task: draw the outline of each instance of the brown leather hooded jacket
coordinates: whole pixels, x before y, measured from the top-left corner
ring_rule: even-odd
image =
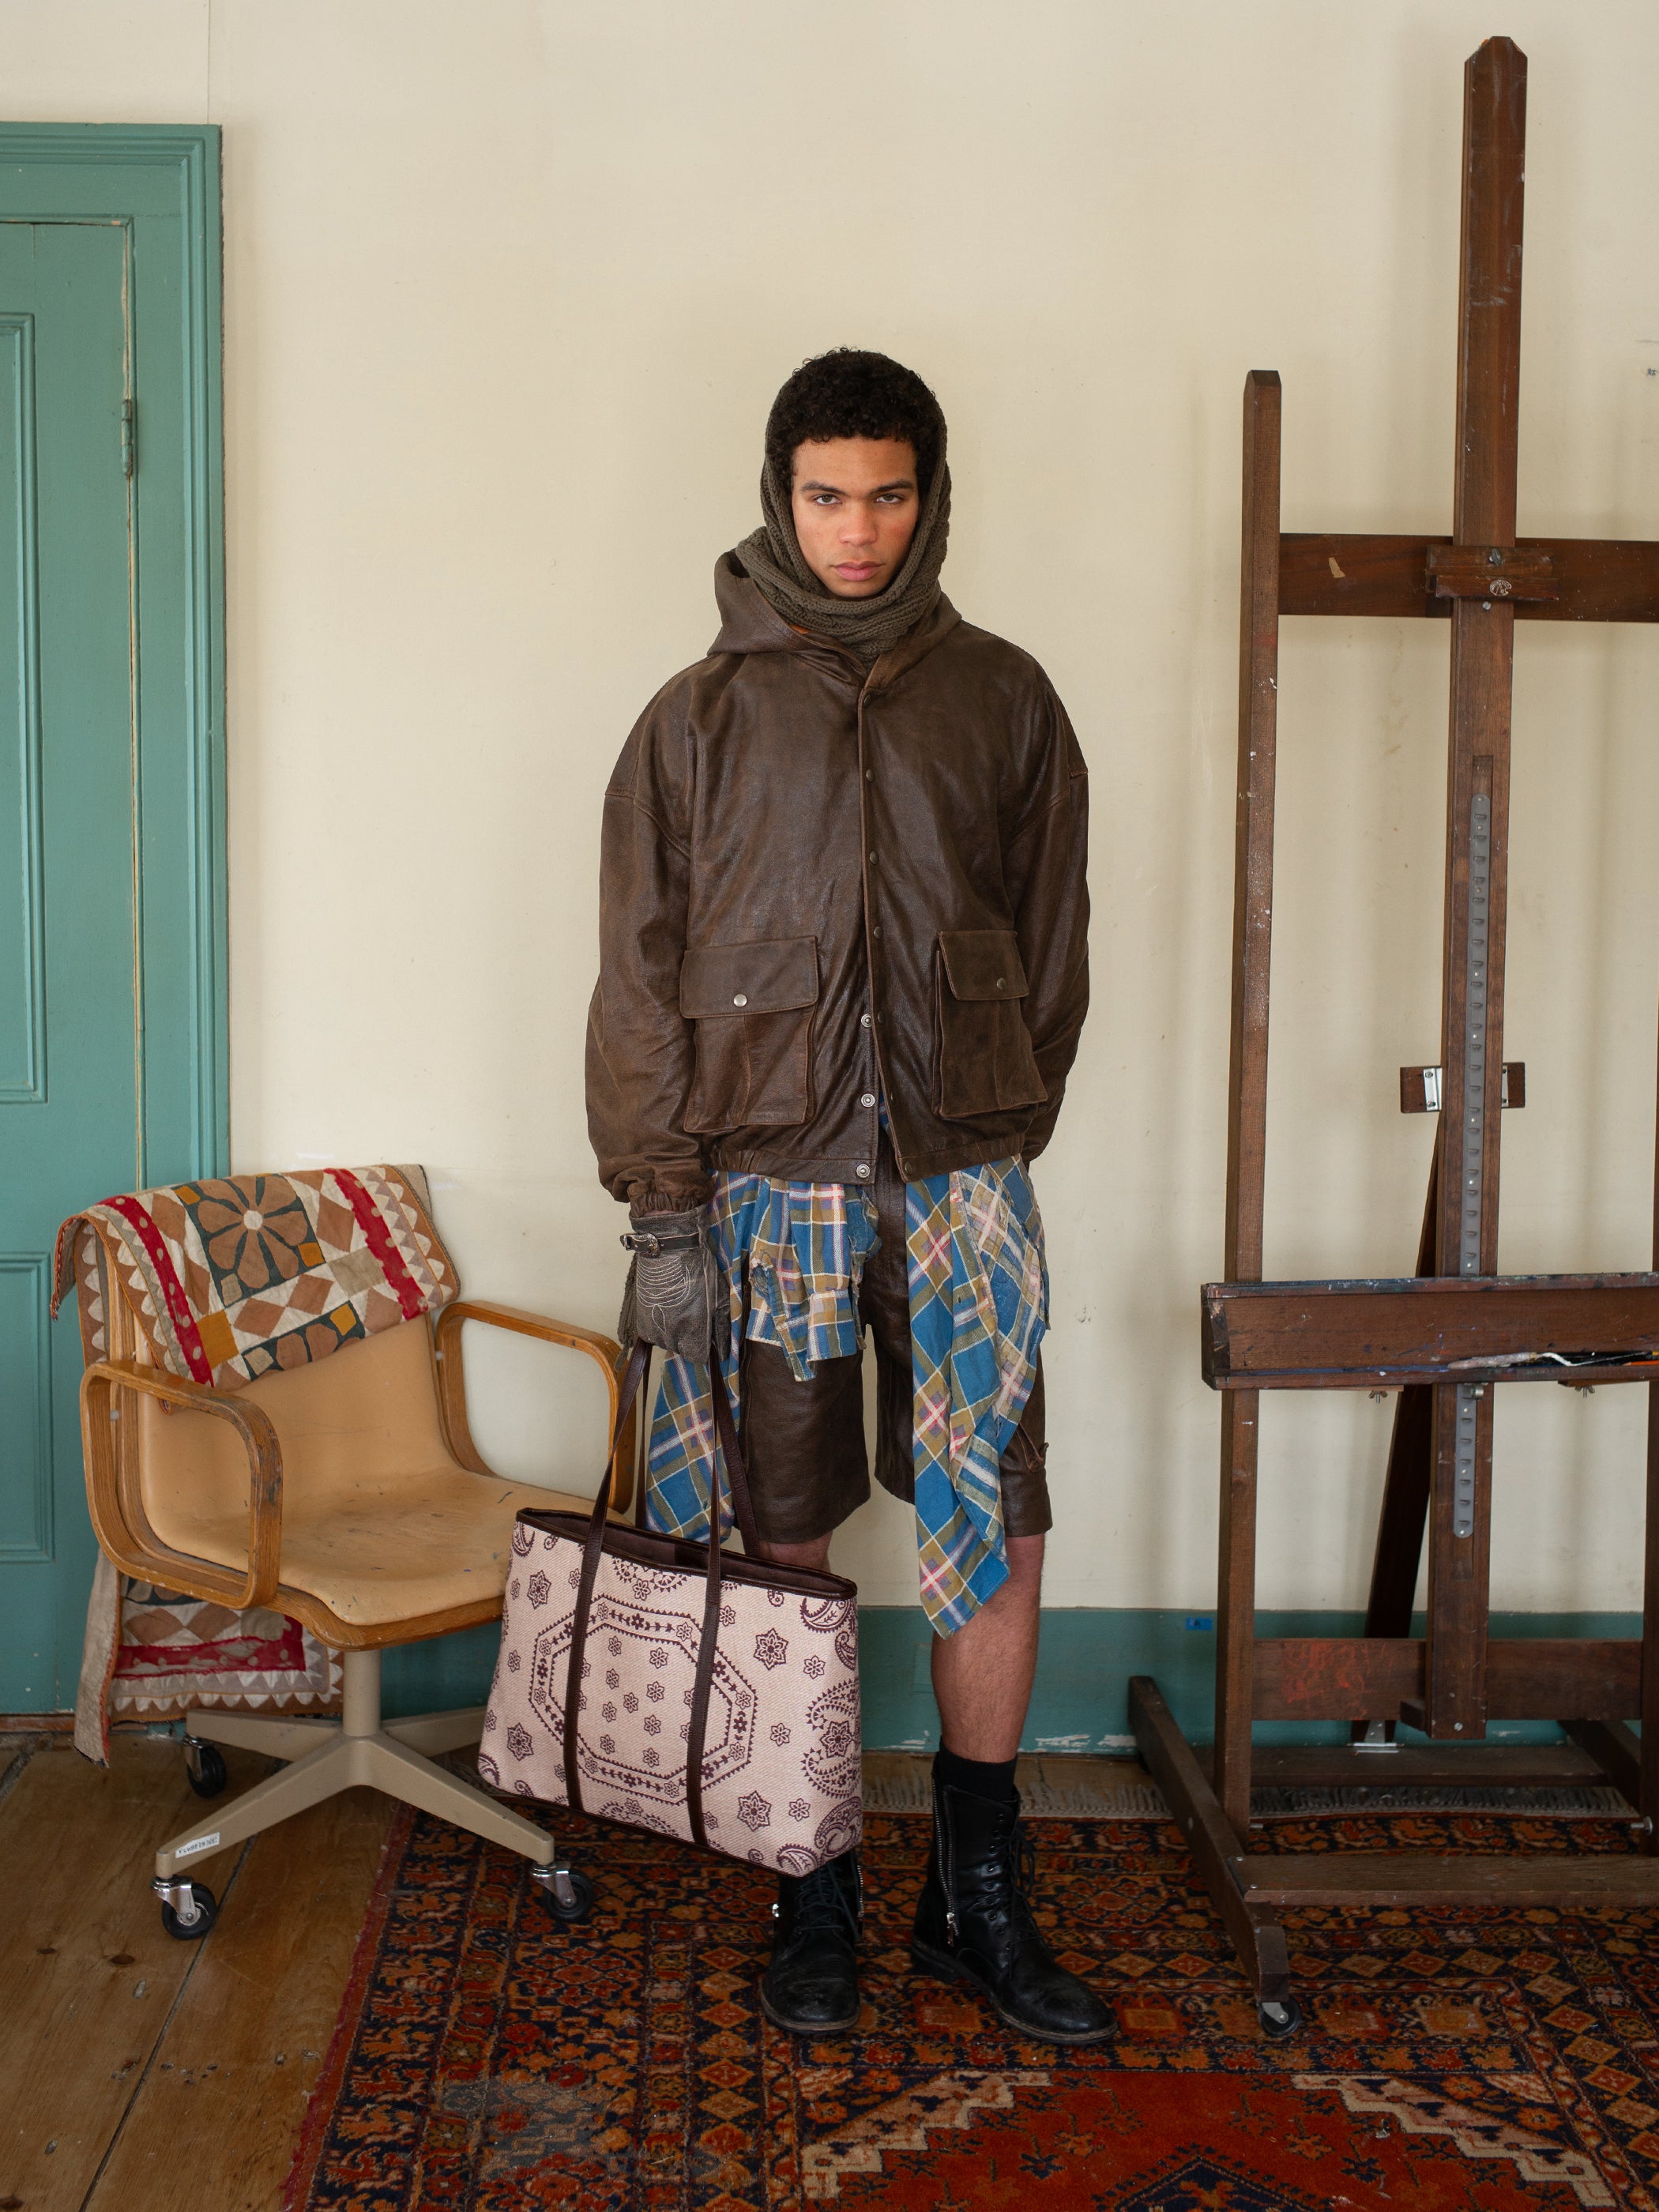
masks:
[[[867,670],[852,653],[791,628],[726,556],[715,572],[722,627],[708,656],[668,683],[635,726],[605,793],[601,864],[600,973],[590,1010],[586,1061],[588,1122],[602,1180],[617,1197],[650,1205],[702,1203],[715,1167],[853,1185],[873,1180],[878,1139],[878,1096],[884,1090],[900,1170],[909,1179],[1041,1150],[1053,1131],[1087,1005],[1086,769],[1065,712],[1042,670],[1027,653],[962,620],[947,600]]]

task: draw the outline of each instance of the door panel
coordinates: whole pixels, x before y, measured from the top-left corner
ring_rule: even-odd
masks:
[[[135,562],[121,422],[129,367],[128,229],[120,222],[0,222],[0,1711],[58,1707],[71,1702],[94,1547],[84,1505],[76,1405],[81,1351],[71,1317],[49,1329],[46,1311],[54,1231],[64,1215],[138,1181],[138,1018],[135,909]]]
[[[50,1403],[51,1378],[48,1311],[50,1267],[43,1255],[0,1257],[0,1406],[4,1408],[6,1448],[0,1460],[0,1563],[50,1564],[53,1524]]]
[[[37,429],[34,404],[34,318],[27,313],[0,312],[0,605],[7,629],[4,696],[0,704],[0,1102],[40,1103],[45,1100],[46,1013],[44,867],[41,843],[38,640],[33,592],[38,569],[33,471]]]

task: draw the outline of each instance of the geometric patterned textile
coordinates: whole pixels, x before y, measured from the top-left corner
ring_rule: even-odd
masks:
[[[927,1817],[866,1814],[860,2019],[849,2036],[798,2040],[765,2021],[757,1995],[771,1935],[772,1877],[647,1833],[560,1815],[559,1838],[599,1890],[592,1921],[561,1928],[535,1896],[525,1862],[420,1814],[395,1826],[284,2197],[285,2212],[494,2212],[556,2206],[572,2212],[865,2212],[1002,2207],[1012,2212],[1653,2212],[1659,2184],[1659,1914],[1608,1910],[1308,1910],[1289,1916],[1289,1946],[1305,2025],[1285,2044],[1266,2042],[1224,1932],[1167,1820],[1036,1821],[1039,1924],[1109,2003],[1115,2032],[1102,2045],[1073,2051],[1020,2040],[967,1990],[912,1973],[907,1937],[928,1842]],[[1620,1855],[1634,1848],[1627,1820],[1389,1815],[1273,1825],[1297,1851],[1413,1847]]]
[[[424,1177],[418,1168],[377,1166],[204,1180],[106,1200],[64,1222],[58,1231],[53,1315],[69,1286],[72,1265],[84,1285],[101,1257],[120,1286],[159,1364],[176,1377],[232,1390],[270,1370],[295,1367],[451,1302],[458,1291],[456,1273],[430,1219]]]
[[[1048,1319],[1048,1296],[1041,1218],[1025,1168],[1014,1158],[906,1183],[906,1226],[914,1393],[913,1451],[921,1599],[936,1632],[946,1637],[965,1624],[1008,1577],[999,1474],[1000,1457],[1024,1413]],[[721,1363],[735,1413],[739,1392],[738,1348],[745,1339],[782,1349],[797,1379],[807,1378],[818,1360],[852,1356],[862,1345],[857,1291],[867,1258],[879,1246],[872,1210],[862,1194],[837,1184],[787,1182],[744,1172],[716,1175],[713,1206],[717,1261],[727,1293],[732,1346]],[[707,1538],[710,1462],[716,1449],[705,1365],[673,1357],[665,1362],[649,1447],[647,1516],[651,1527],[698,1540]]]
[[[270,1713],[323,1714],[339,1709],[341,1686],[340,1657],[320,1644],[301,1624],[276,1611],[257,1608],[239,1613],[218,1601],[198,1600],[131,1577],[125,1580],[120,1639],[107,1701],[112,1720],[169,1721],[195,1709]]]

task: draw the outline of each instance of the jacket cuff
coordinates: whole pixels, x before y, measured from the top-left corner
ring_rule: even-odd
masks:
[[[639,1216],[694,1212],[707,1202],[706,1195],[668,1193],[654,1188],[636,1186],[629,1191],[628,1201],[631,1213]]]

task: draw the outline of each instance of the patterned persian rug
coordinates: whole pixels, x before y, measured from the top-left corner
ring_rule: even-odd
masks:
[[[1080,2053],[1019,2040],[966,1993],[912,1975],[904,1942],[928,1833],[915,1816],[875,1814],[867,1820],[864,2014],[851,2037],[802,2043],[764,2021],[755,1992],[770,1931],[771,1877],[654,1838],[572,1820],[565,1838],[600,1893],[593,1919],[565,1929],[545,1911],[518,1862],[423,1816],[404,1816],[392,1833],[330,2056],[312,2104],[284,2202],[288,2212],[773,2212],[831,2204],[921,2212],[1092,2207],[1115,2212],[1555,2212],[1659,2206],[1659,1913],[1304,1911],[1289,1923],[1304,2028],[1286,2044],[1267,2043],[1219,1925],[1167,1820],[1046,1820],[1036,1826],[1040,1919],[1066,1928],[1065,1956],[1109,1997],[1118,2021],[1114,2040]],[[1470,1814],[1279,1822],[1274,1840],[1299,1851],[1401,1845],[1595,1854],[1630,1850],[1629,1829],[1603,1819],[1510,1820]]]

